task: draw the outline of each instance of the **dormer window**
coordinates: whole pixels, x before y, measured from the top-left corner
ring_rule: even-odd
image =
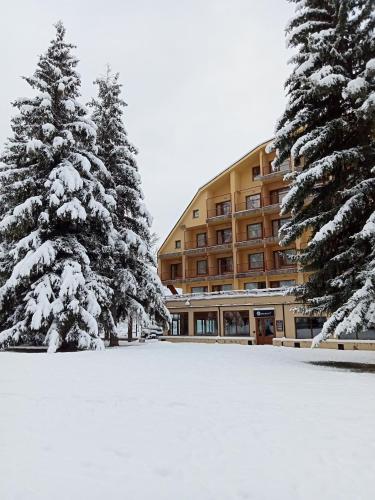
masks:
[[[193,212],[193,219],[195,219],[199,218],[199,209],[194,209]]]

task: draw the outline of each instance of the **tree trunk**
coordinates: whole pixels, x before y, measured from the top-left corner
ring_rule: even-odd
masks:
[[[118,337],[112,333],[110,334],[109,343],[109,347],[112,347],[119,346],[119,344]]]
[[[133,323],[132,318],[128,318],[128,342],[132,342],[133,338]]]

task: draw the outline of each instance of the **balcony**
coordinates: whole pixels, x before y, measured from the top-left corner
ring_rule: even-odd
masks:
[[[207,252],[207,240],[203,242],[197,242],[197,240],[192,240],[190,241],[186,241],[184,247],[184,253],[187,255],[199,255],[206,254]]]
[[[225,193],[227,194],[217,196],[207,199],[207,219],[206,221],[208,224],[222,222],[231,219],[232,213],[232,202],[230,193]]]
[[[236,202],[234,216],[238,219],[242,218],[253,217],[264,214],[276,212],[278,213],[280,212],[283,195],[275,193],[271,193],[267,195],[260,195],[259,193],[256,195],[247,195],[246,190],[240,192],[241,198],[248,198],[244,201]]]
[[[277,266],[271,261],[263,263],[257,267],[251,267],[248,262],[242,262],[237,265],[237,270],[236,277],[240,278],[243,277],[254,277],[268,275],[275,275],[292,274],[297,273],[297,268],[296,264],[284,265]]]
[[[291,172],[291,164],[289,160],[286,160],[279,166],[277,170],[273,169],[272,165],[270,164],[263,167],[262,171],[262,175],[259,176],[259,180],[260,180],[266,183],[271,182],[277,179],[282,179],[284,175],[290,172]]]
[[[264,263],[258,267],[250,267],[248,262],[242,262],[244,263],[239,263],[237,266],[237,270],[236,277],[240,278],[245,277],[254,277],[263,276],[265,273],[265,267]]]
[[[263,236],[263,232],[259,237],[250,237],[248,233],[246,232],[239,232],[241,233],[237,233],[236,242],[235,246],[238,248],[248,248],[260,246],[263,246],[264,242]]]
[[[213,280],[223,278],[229,278],[233,279],[234,275],[234,271],[233,266],[215,266],[217,267],[208,268],[205,273],[198,273],[196,269],[188,269],[186,276],[186,281],[192,282],[197,281]]]
[[[297,273],[298,269],[296,264],[291,264],[289,265],[285,265],[277,267],[275,265],[267,267],[267,275],[277,275],[290,274]]]
[[[182,282],[183,281],[182,272],[178,272],[176,273],[169,271],[164,271],[166,272],[162,272],[160,277],[163,284],[167,286]]]
[[[223,240],[216,238],[209,238],[205,243],[205,245],[200,244],[196,241],[189,241],[185,243],[185,255],[199,255],[208,253],[219,253],[227,251],[232,249],[232,238]]]

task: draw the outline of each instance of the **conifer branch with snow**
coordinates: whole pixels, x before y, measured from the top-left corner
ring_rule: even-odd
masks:
[[[92,118],[97,127],[97,135],[98,155],[111,174],[105,185],[107,192],[113,196],[115,207],[113,221],[117,236],[112,251],[112,264],[107,270],[107,274],[111,278],[114,291],[114,298],[112,311],[117,321],[131,318],[143,324],[155,321],[162,324],[169,321],[169,314],[163,302],[162,285],[156,271],[156,265],[153,248],[153,238],[151,232],[151,217],[145,206],[140,177],[135,157],[137,150],[129,141],[123,121],[124,108],[126,104],[121,97],[122,86],[119,82],[119,73],[112,75],[108,67],[106,77],[96,79],[99,96],[90,103],[93,109]]]
[[[101,349],[103,332],[114,329],[111,307],[113,292],[109,278],[100,271],[104,249],[111,245],[112,224],[110,214],[114,201],[106,192],[104,186],[110,177],[108,170],[96,154],[96,127],[79,101],[80,78],[76,70],[77,60],[72,54],[73,46],[65,41],[65,29],[60,21],[56,26],[56,35],[45,54],[41,56],[33,76],[25,79],[34,92],[34,96],[18,99],[13,105],[19,111],[12,121],[13,134],[6,145],[0,170],[1,221],[0,228],[2,255],[1,266],[0,311],[0,347],[22,342],[34,344],[47,344],[51,353],[60,347],[84,349]]]
[[[278,158],[275,163],[276,167],[289,157],[303,165],[302,172],[289,176],[292,182],[290,191],[283,201],[282,213],[292,212],[292,219],[280,229],[281,243],[287,245],[307,231],[311,237],[307,248],[299,253],[298,259],[304,271],[313,273],[308,282],[293,289],[298,299],[306,304],[305,312],[330,315],[321,333],[315,340],[315,345],[330,336],[363,331],[375,323],[375,226],[374,222],[375,206],[375,43],[374,38],[375,0],[290,0],[296,4],[296,14],[287,26],[287,40],[290,47],[296,49],[296,55],[292,58],[293,70],[286,84],[288,99],[286,110],[277,125],[274,147],[278,150]]]

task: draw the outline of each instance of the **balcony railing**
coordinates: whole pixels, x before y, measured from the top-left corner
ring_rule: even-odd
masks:
[[[177,281],[181,281],[183,277],[182,275],[182,271],[180,272],[175,273],[168,271],[166,271],[161,273],[161,278],[162,282]]]
[[[223,218],[230,217],[232,213],[232,202],[230,193],[225,193],[227,194],[220,195],[207,199],[207,218],[210,219],[214,218],[218,218],[222,219]]]
[[[263,170],[262,174],[260,178],[268,176],[278,176],[279,174],[283,174],[287,173],[291,171],[291,165],[289,160],[286,160],[276,169],[273,168],[271,164],[264,166],[263,165]]]
[[[263,209],[272,208],[280,209],[281,204],[283,197],[275,195],[261,195],[258,199],[254,200],[247,200],[236,203],[235,208],[235,212],[242,212],[244,211],[254,213]]]
[[[250,242],[254,241],[255,242],[261,240],[263,240],[264,236],[264,232],[262,231],[256,236],[252,236],[247,233],[249,232],[241,232],[237,233],[236,241],[239,243],[246,242]]]
[[[191,241],[185,242],[185,250],[202,249],[203,251],[207,249],[207,248],[232,244],[232,238],[221,239],[219,238],[210,238],[206,240],[204,245],[200,244],[199,245],[197,241]]]
[[[231,266],[221,266],[211,267],[206,270],[206,272],[202,273],[197,273],[199,272],[195,269],[188,269],[186,274],[186,278],[189,279],[196,279],[200,278],[205,279],[209,277],[215,276],[228,275],[233,275],[234,271],[233,265]]]
[[[271,261],[266,261],[257,266],[251,266],[249,262],[238,263],[237,268],[237,274],[242,274],[253,275],[266,273],[273,274],[284,274],[293,273],[297,272],[297,265],[295,264],[275,265],[275,263]]]

